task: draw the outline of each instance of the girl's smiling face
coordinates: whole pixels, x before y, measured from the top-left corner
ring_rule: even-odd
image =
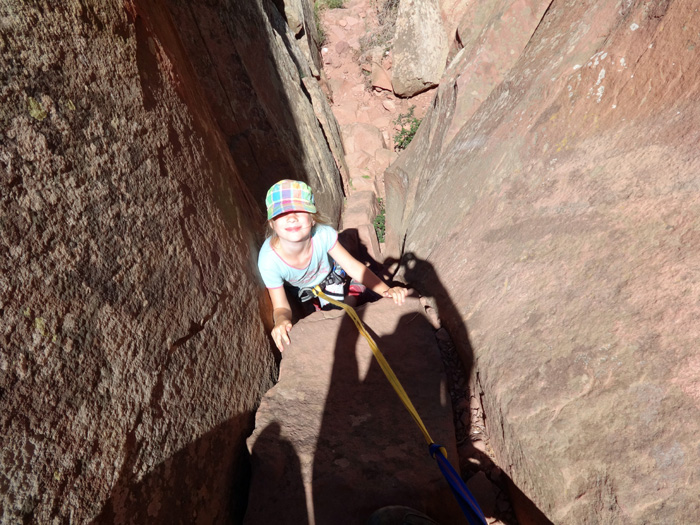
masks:
[[[294,211],[281,214],[270,221],[273,230],[280,240],[291,242],[300,242],[306,240],[310,237],[311,230],[314,224],[314,221],[310,213],[301,211]]]

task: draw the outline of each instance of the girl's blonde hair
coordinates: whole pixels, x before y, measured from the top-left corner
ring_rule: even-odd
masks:
[[[266,220],[265,226],[266,234],[266,238],[270,237],[270,243],[272,247],[276,246],[278,242],[278,238],[271,225],[271,224],[274,219]],[[323,224],[325,225],[330,224],[330,220],[322,213],[317,211],[316,213],[310,213],[311,216],[315,224]]]

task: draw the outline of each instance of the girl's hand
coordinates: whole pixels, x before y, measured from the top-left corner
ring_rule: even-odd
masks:
[[[402,287],[397,286],[388,289],[383,293],[383,297],[392,298],[397,305],[402,305],[405,301],[408,291],[407,289]]]
[[[271,333],[273,339],[277,347],[280,351],[284,351],[284,347],[283,343],[290,344],[290,339],[288,334],[292,327],[292,323],[285,319],[278,324],[274,327]]]

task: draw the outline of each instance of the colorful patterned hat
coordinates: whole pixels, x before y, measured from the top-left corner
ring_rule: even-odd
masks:
[[[282,180],[273,185],[268,191],[265,201],[267,209],[267,217],[269,221],[281,214],[292,211],[300,211],[312,213],[316,213],[317,210],[314,201],[314,197],[311,189],[305,182],[290,180]]]

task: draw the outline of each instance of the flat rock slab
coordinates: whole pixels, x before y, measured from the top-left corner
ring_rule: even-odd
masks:
[[[364,523],[375,510],[388,505],[407,505],[429,515],[441,523],[452,524],[466,522],[436,464],[429,455],[425,439],[374,359],[368,344],[359,334],[352,320],[343,311],[315,312],[296,324],[291,333],[292,344],[283,352],[279,382],[265,396],[257,413],[256,430],[247,442],[252,455],[252,484],[246,523],[315,523],[354,524]],[[411,399],[433,439],[446,446],[451,461],[457,460],[452,413],[441,360],[434,333],[417,298],[411,297],[401,307],[386,299],[359,307],[358,312]]]

